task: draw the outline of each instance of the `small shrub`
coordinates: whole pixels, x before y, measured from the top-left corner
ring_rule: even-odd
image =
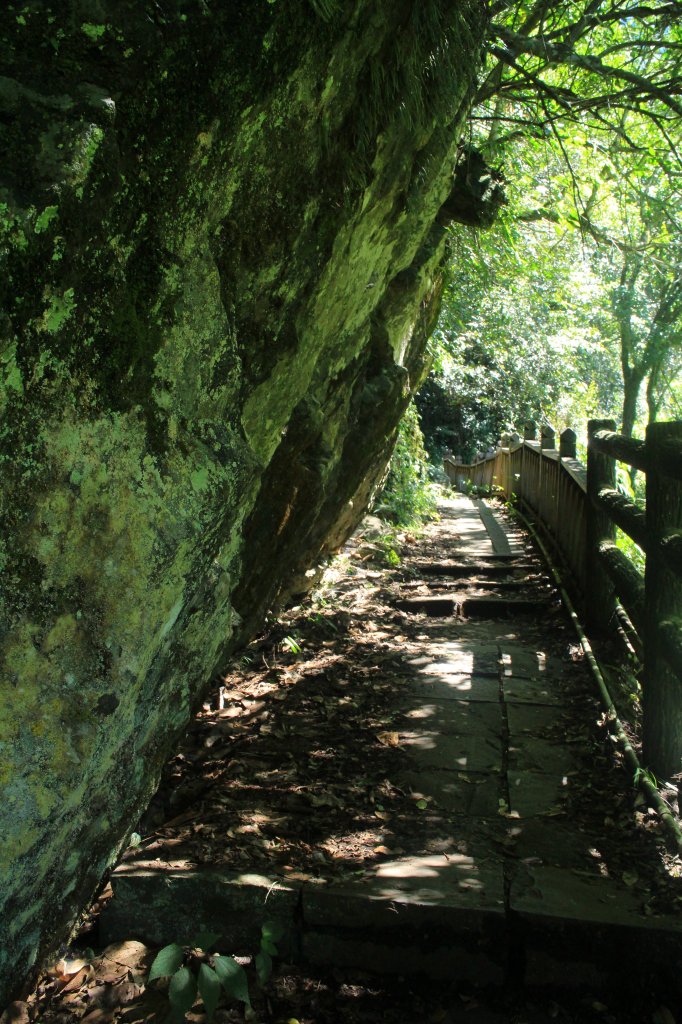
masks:
[[[399,526],[414,526],[427,519],[436,517],[436,500],[437,486],[430,481],[430,468],[415,406],[412,402],[408,407],[399,426],[398,437],[384,485],[375,502],[373,511]]]
[[[187,947],[174,942],[161,949],[152,964],[147,982],[164,977],[170,977],[168,995],[172,1018],[181,1023],[199,996],[204,1004],[207,1021],[211,1021],[223,992],[231,999],[241,1002],[250,1007],[251,1002],[247,975],[243,967],[232,957],[206,951],[214,946],[219,936],[209,933],[202,933]],[[282,926],[275,922],[267,922],[262,925],[259,951],[254,958],[259,981],[262,986],[266,984],[272,972],[273,958],[278,953],[277,944],[283,933]]]

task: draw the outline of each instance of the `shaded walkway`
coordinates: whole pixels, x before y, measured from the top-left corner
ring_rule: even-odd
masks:
[[[633,984],[676,985],[682,887],[646,807],[635,807],[628,779],[620,772],[581,655],[541,566],[523,535],[487,505],[456,494],[420,541],[406,544],[401,567],[380,571],[365,561],[381,543],[362,543],[325,604],[288,615],[277,649],[271,637],[251,647],[252,663],[234,667],[212,707],[205,708],[150,811],[141,845],[130,851],[113,877],[115,896],[103,920],[107,940],[135,936],[151,943],[173,941],[202,929],[220,932],[226,950],[253,949],[263,918],[279,918],[286,928],[283,952],[313,962],[499,983],[598,983],[601,976]]]

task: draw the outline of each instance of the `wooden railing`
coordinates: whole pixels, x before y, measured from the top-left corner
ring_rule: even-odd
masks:
[[[561,433],[558,451],[552,427],[543,427],[538,440],[534,424],[527,425],[522,440],[518,434],[504,435],[498,447],[467,463],[449,455],[443,465],[452,484],[460,489],[476,488],[500,494],[529,512],[573,576],[574,589],[581,595],[588,627],[601,631],[611,628],[619,617],[626,625],[643,660],[643,750],[645,763],[666,780],[682,772],[682,422],[649,424],[644,441],[617,434],[612,420],[591,420],[588,424],[587,467],[576,459],[576,434],[570,429]],[[616,461],[646,474],[646,505],[635,502],[616,489]],[[641,572],[616,543],[616,527],[628,535],[645,555],[645,573]]]

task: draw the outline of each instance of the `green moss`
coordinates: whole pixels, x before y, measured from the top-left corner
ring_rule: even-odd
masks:
[[[60,331],[65,322],[70,318],[76,307],[74,287],[65,290],[62,294],[53,294],[48,296],[48,305],[44,313],[42,323],[44,328],[48,333],[55,334]]]
[[[8,570],[2,596],[3,643],[11,682],[0,702],[0,778],[6,798],[0,890],[0,988],[58,935],[52,922],[72,919],[155,786],[164,757],[226,649],[253,630],[303,564],[348,531],[361,512],[420,357],[414,310],[427,300],[434,268],[417,257],[449,185],[458,125],[449,125],[427,161],[416,152],[434,139],[434,109],[427,109],[413,136],[381,84],[366,78],[377,54],[386,52],[395,66],[405,5],[357,6],[352,25],[345,7],[326,25],[301,4],[219,4],[208,18],[190,4],[183,20],[166,4],[161,30],[130,5],[100,26],[94,4],[75,29],[54,24],[62,77],[37,98],[11,89],[3,97],[27,113],[27,143],[7,150],[23,154],[24,209],[3,192],[0,210],[0,253],[7,261],[8,316],[0,372],[0,460],[7,484],[0,561]],[[415,270],[409,295],[392,284],[407,267]],[[368,146],[358,157],[352,134],[361,121]],[[359,188],[351,184],[353,161],[362,163]],[[52,46],[36,52],[32,26],[31,68]],[[105,91],[82,83],[105,80],[117,107]],[[365,88],[372,89],[372,110],[362,108]],[[462,96],[462,82],[441,109]],[[417,49],[431,36],[419,29]],[[29,22],[44,17],[37,4]]]

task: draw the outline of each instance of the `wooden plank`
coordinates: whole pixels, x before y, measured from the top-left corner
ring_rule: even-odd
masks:
[[[682,531],[672,531],[661,538],[660,543],[662,552],[669,567],[682,577]]]
[[[616,604],[613,585],[599,558],[599,546],[604,541],[615,541],[615,526],[611,517],[598,501],[597,496],[602,489],[615,489],[615,459],[597,450],[594,445],[594,436],[601,430],[615,430],[615,422],[611,420],[588,420],[587,501],[586,505],[587,523],[587,537],[585,557],[586,612],[588,625],[606,632],[610,627]]]
[[[662,438],[658,445],[657,456],[659,460],[658,469],[660,473],[677,482],[682,482],[682,438],[674,436]],[[673,427],[677,424],[671,422],[667,424],[659,424],[658,426]]]
[[[662,644],[663,652],[669,664],[676,672],[678,676],[682,676],[682,620],[678,619],[669,619],[660,623],[660,633]]]
[[[682,481],[671,479],[662,454],[682,442],[682,422],[649,424],[646,436],[648,469],[647,476],[647,524],[652,542],[648,546],[645,577],[646,594],[645,658],[643,692],[643,748],[645,764],[652,768],[658,777],[666,779],[679,772],[682,765],[682,680],[677,670],[682,669],[679,659],[681,648],[679,631],[665,624],[678,620],[682,603],[682,580],[669,564],[659,540],[682,529]]]
[[[643,574],[638,571],[630,559],[612,541],[603,541],[599,546],[598,551],[600,559],[614,584],[615,590],[638,632],[642,632],[644,627],[645,611],[645,583]]]
[[[607,430],[602,430],[595,434],[592,443],[597,451],[610,456],[639,470],[646,472],[647,464],[644,440],[632,438]]]
[[[587,492],[587,476],[586,467],[576,459],[562,459],[562,467],[575,483],[580,487],[583,492]]]
[[[647,550],[647,527],[645,510],[634,501],[613,488],[606,487],[599,490],[596,496],[597,505],[606,512],[614,523],[630,537],[645,551]]]

